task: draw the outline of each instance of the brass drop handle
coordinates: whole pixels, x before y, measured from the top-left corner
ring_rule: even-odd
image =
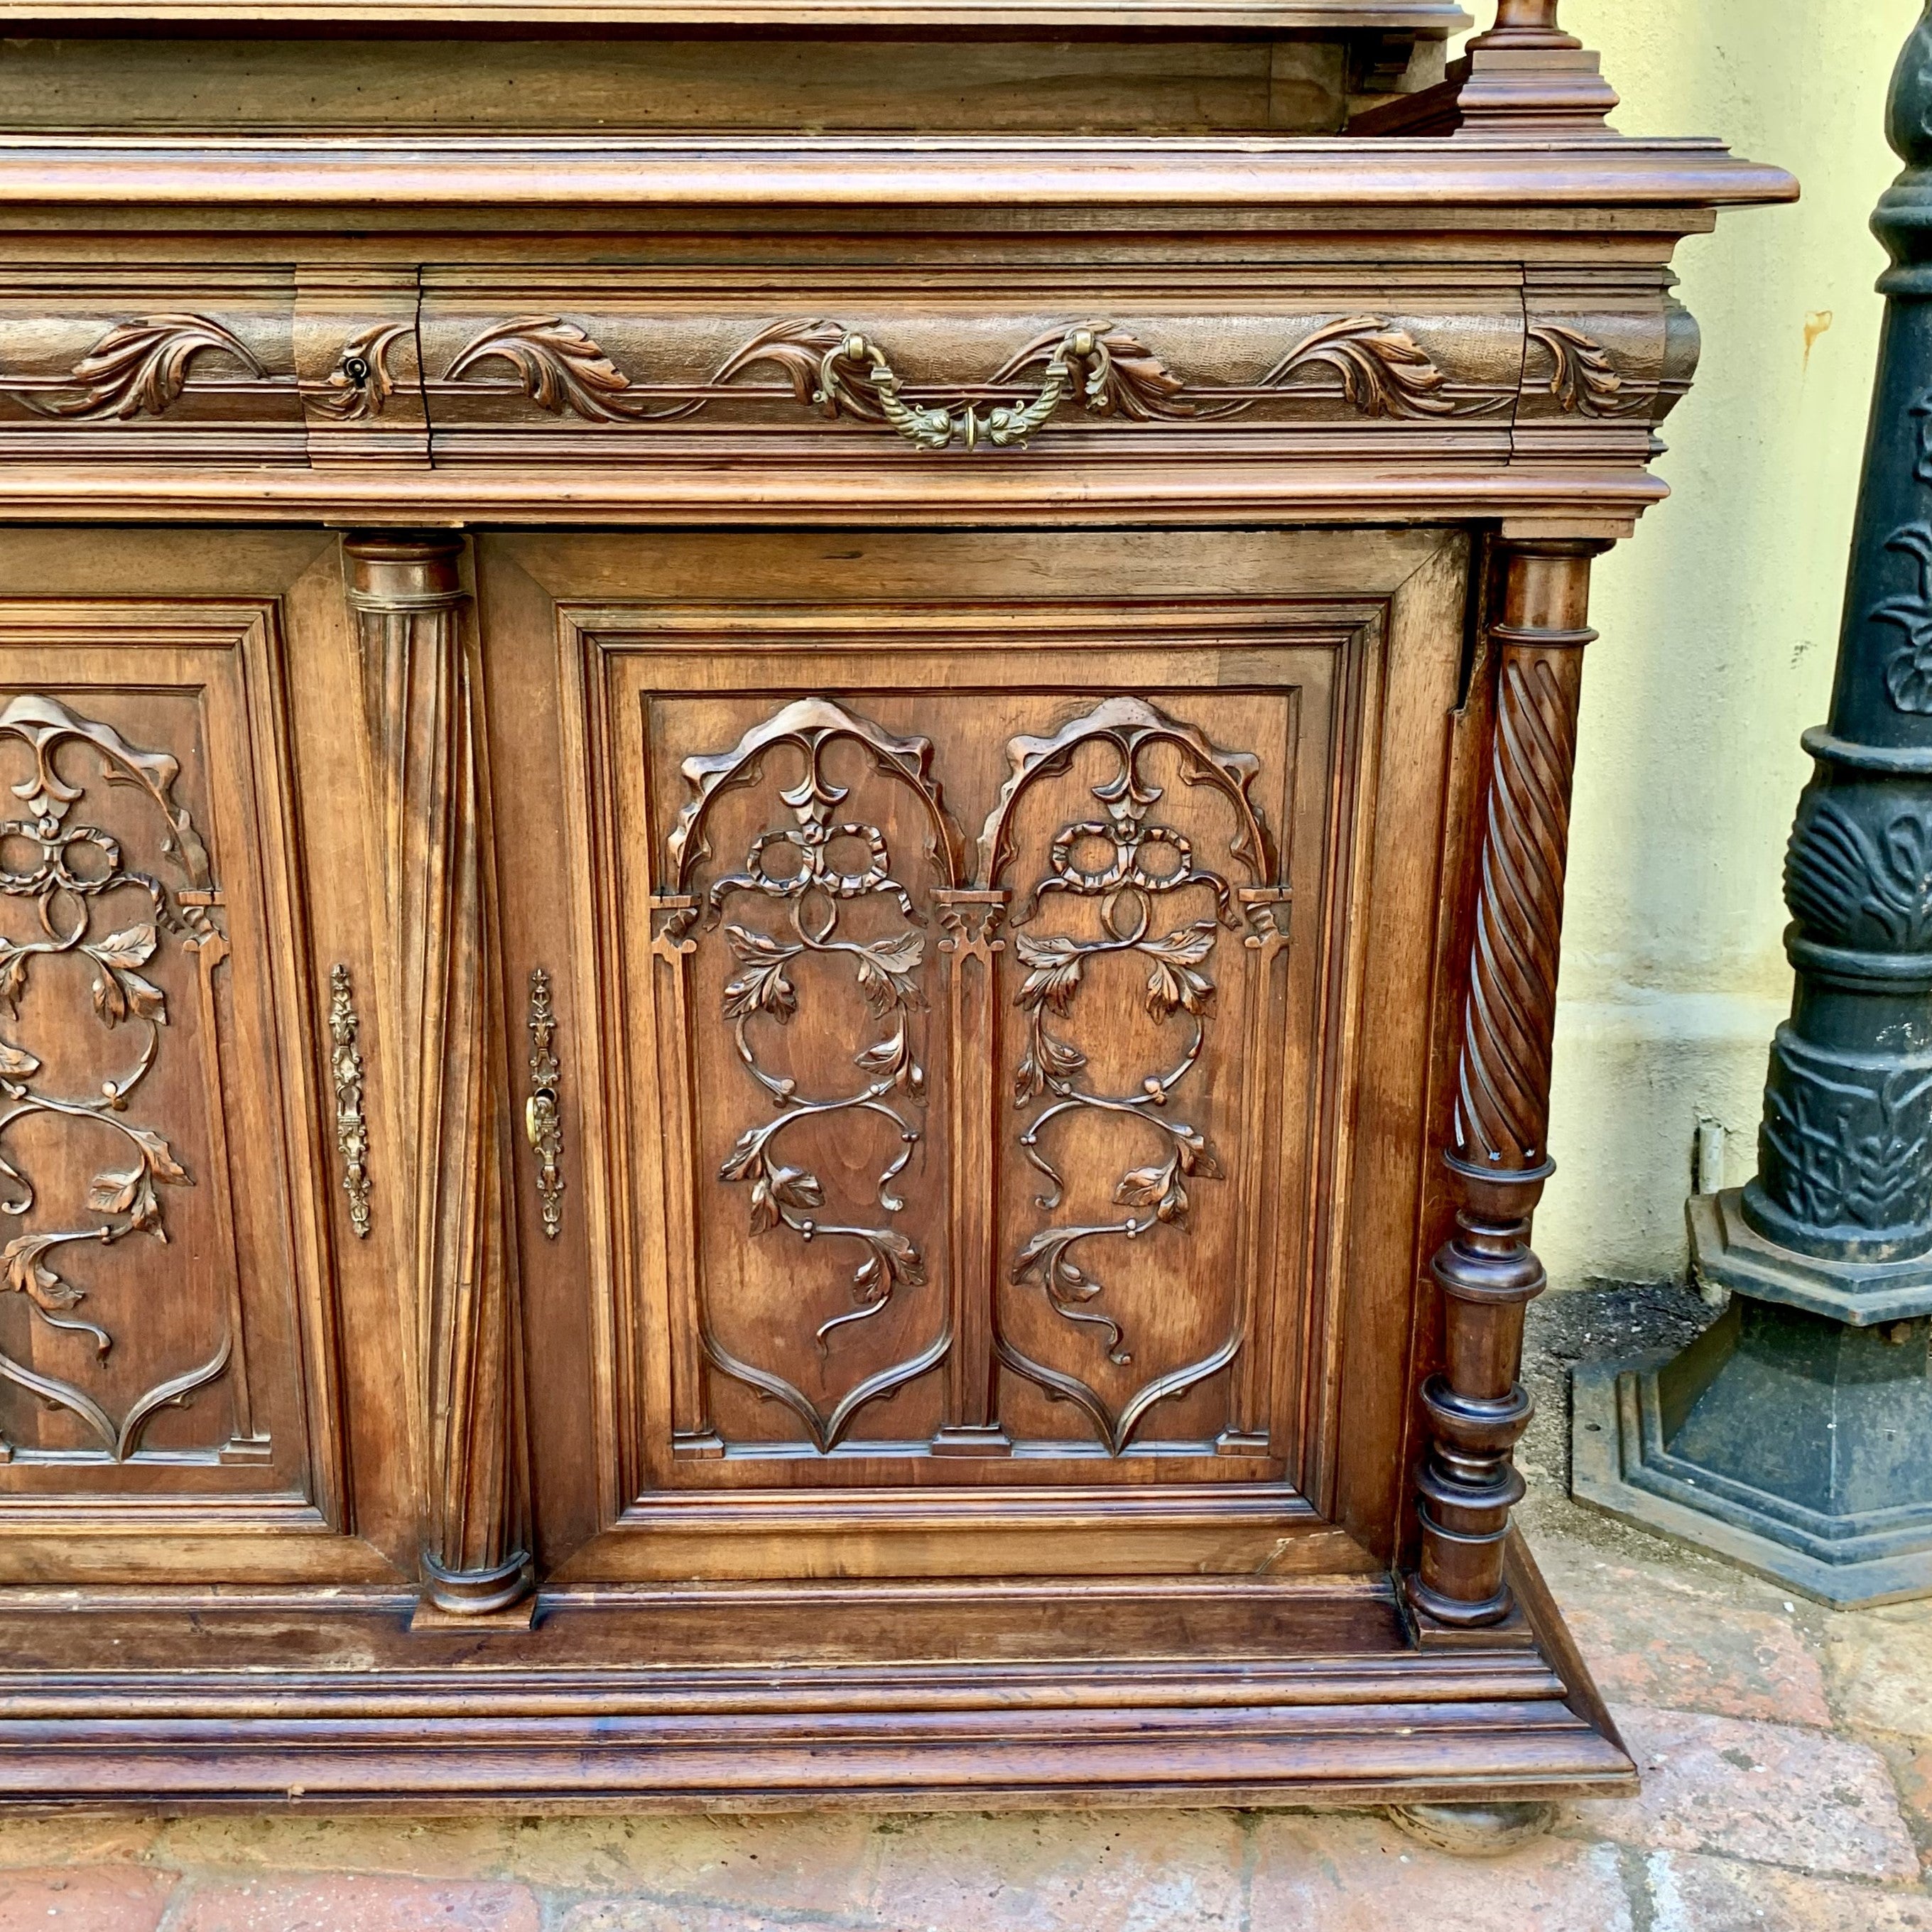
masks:
[[[909,404],[901,394],[901,380],[879,346],[862,334],[851,333],[822,358],[814,402],[831,416],[880,418],[909,442],[930,452],[945,452],[958,436],[970,453],[982,439],[996,448],[1022,446],[1048,422],[1078,385],[1077,367],[1106,357],[1101,338],[1112,326],[1103,323],[1070,329],[1048,358],[1039,394],[1024,405],[998,405],[985,411],[971,400],[955,410]],[[1089,383],[1090,402],[1104,407],[1104,397]],[[854,374],[862,375],[871,394],[854,387]]]

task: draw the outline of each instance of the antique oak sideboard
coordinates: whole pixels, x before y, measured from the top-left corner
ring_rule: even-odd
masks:
[[[1526,1799],[1625,1787],[1633,1770],[1509,1522],[1546,1115],[1568,805],[1592,561],[1665,493],[1648,466],[1697,353],[1667,266],[1677,239],[1795,184],[1707,141],[1622,138],[1595,57],[1526,0],[1445,69],[1454,0],[0,0],[0,1785],[17,1802],[454,1807]]]

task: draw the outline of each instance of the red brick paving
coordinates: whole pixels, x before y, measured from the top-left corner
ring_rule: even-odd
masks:
[[[0,1932],[157,1932],[176,1883],[173,1873],[124,1865],[98,1865],[80,1868],[0,1870]]]

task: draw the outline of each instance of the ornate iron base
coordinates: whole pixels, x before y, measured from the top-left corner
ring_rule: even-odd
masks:
[[[1841,1609],[1932,1594],[1932,1382],[1928,1379],[1932,1323],[1922,1317],[1868,1328],[1739,1295],[1710,1330],[1673,1360],[1646,1365],[1579,1369],[1574,1379],[1572,1491],[1577,1497],[1622,1518],[1699,1546]]]

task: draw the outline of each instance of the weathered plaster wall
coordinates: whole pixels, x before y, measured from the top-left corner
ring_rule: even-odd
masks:
[[[1624,98],[1614,123],[1631,134],[1711,134],[1799,175],[1805,197],[1796,208],[1738,213],[1680,250],[1681,295],[1702,324],[1705,358],[1697,387],[1665,426],[1670,451],[1658,467],[1678,494],[1599,568],[1594,621],[1604,635],[1588,660],[1558,1042],[1552,1142],[1561,1167],[1538,1220],[1538,1244],[1559,1287],[1598,1278],[1654,1279],[1681,1272],[1687,1258],[1682,1216],[1697,1115],[1711,1114],[1728,1128],[1727,1182],[1754,1172],[1757,1114],[1769,1036],[1789,1001],[1780,877],[1784,842],[1809,766],[1798,734],[1826,714],[1881,306],[1872,286],[1885,258],[1866,226],[1874,202],[1898,166],[1882,141],[1881,107],[1891,69],[1921,0],[1564,0],[1563,24],[1603,53],[1606,73]],[[1465,0],[1486,25],[1492,8]]]

